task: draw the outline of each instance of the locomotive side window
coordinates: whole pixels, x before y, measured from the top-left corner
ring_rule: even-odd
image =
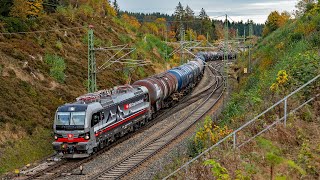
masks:
[[[99,123],[99,122],[101,119],[100,112],[96,112],[98,113],[94,113],[92,116],[92,118],[91,125],[92,127]]]

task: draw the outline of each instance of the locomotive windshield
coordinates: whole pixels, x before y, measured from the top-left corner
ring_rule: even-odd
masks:
[[[72,125],[74,126],[85,125],[85,112],[58,112],[57,114],[56,121],[56,125]]]

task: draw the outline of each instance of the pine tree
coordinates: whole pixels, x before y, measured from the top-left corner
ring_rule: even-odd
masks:
[[[195,18],[194,17],[194,11],[187,5],[186,9],[185,10],[185,15],[188,20]]]
[[[10,11],[10,8],[13,4],[13,0],[10,0],[6,1],[0,1],[0,16],[8,16]]]
[[[201,20],[209,19],[209,17],[203,7],[200,12],[199,17]]]
[[[185,11],[181,3],[179,2],[177,7],[176,8],[175,13],[174,11],[174,16],[176,20],[183,20],[183,19],[185,15]]]
[[[116,10],[117,14],[119,14],[120,8],[117,2],[117,0],[114,0],[113,4],[113,8]]]

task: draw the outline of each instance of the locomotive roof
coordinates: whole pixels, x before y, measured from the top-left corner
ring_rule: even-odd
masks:
[[[70,104],[66,104],[62,106],[61,105],[58,109],[59,112],[67,112],[72,111],[77,112],[82,111],[86,111],[89,105],[91,105],[94,103],[100,103],[102,107],[107,107],[121,102],[140,95],[144,93],[144,92],[141,87],[130,87],[132,88],[122,89],[114,89],[114,92],[110,94],[106,93],[92,93],[79,97],[80,100]],[[89,99],[88,101],[84,100],[87,97]]]

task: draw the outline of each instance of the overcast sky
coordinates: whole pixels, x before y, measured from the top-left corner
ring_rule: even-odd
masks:
[[[180,0],[180,1],[184,7],[188,4],[195,12],[197,16],[202,7],[204,8],[209,16],[212,18],[226,14],[227,14],[235,21],[239,21],[241,20],[246,21],[251,18],[254,22],[261,23],[265,22],[270,12],[276,10],[281,11],[285,10],[292,13],[298,0],[267,0],[263,1],[259,0]],[[163,13],[172,14],[179,1],[179,0],[121,0],[117,0],[121,10],[125,10],[133,12],[159,12]]]

